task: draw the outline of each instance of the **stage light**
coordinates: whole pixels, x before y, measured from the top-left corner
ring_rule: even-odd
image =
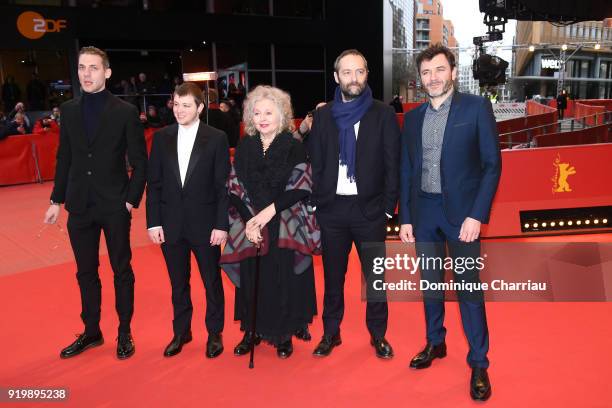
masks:
[[[599,219],[595,219],[594,222],[594,224],[599,224]]]
[[[565,222],[564,221],[560,221],[559,224],[559,226],[564,226]]]
[[[604,224],[608,223],[608,221],[605,217],[602,221],[603,224],[604,222]]]
[[[399,232],[400,229],[397,225],[394,229],[395,232]]]
[[[562,50],[566,51],[568,48],[567,44],[563,44],[561,47]]]
[[[535,48],[533,45],[530,45],[529,48],[529,52],[534,52]]]
[[[568,224],[567,222],[568,226],[574,225],[573,224],[573,223],[570,219],[570,221],[568,221]]]
[[[576,225],[581,225],[582,223],[582,221],[581,220],[577,220],[576,223]]]
[[[556,223],[554,221],[550,223],[551,228],[552,227],[555,227]]]
[[[599,50],[601,48],[601,44],[600,43],[596,43],[594,47],[595,50]]]
[[[193,52],[193,48],[192,50],[190,47],[189,52]]]
[[[387,232],[391,232],[391,227],[387,227]]]
[[[530,224],[526,223],[525,225],[524,223],[524,228],[527,229],[530,227]]]
[[[547,223],[545,222],[543,222],[542,225],[543,228],[547,227]]]
[[[538,227],[538,223],[534,223],[533,226],[533,228],[537,228]]]
[[[590,224],[590,220],[586,219],[588,220],[585,220],[585,224],[588,225]]]

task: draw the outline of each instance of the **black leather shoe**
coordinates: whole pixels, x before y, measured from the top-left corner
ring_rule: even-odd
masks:
[[[393,350],[391,346],[387,340],[383,337],[375,339],[371,337],[371,345],[374,346],[376,352],[376,356],[383,359],[391,359],[394,355]]]
[[[290,339],[282,343],[277,346],[277,356],[282,359],[286,359],[286,358],[290,357],[293,352],[293,347],[291,337]]]
[[[219,332],[219,334],[209,334],[206,347],[206,358],[214,358],[219,356],[223,352],[224,348],[222,342],[222,336]]]
[[[117,350],[116,354],[118,359],[123,360],[128,358],[132,356],[135,352],[135,347],[133,339],[130,333],[120,333],[117,339]]]
[[[313,352],[313,355],[317,357],[321,357],[328,356],[332,352],[333,348],[342,344],[342,341],[339,333],[333,336],[324,335],[319,343]]]
[[[192,334],[190,330],[186,334],[182,335],[175,335],[171,341],[167,346],[164,351],[164,357],[170,357],[179,354],[182,350],[183,345],[188,343],[192,341]]]
[[[251,332],[245,332],[243,338],[239,344],[234,348],[234,355],[238,356],[247,355],[250,351],[250,343],[252,338],[254,337],[254,344],[259,345],[262,339],[259,335],[255,335]]]
[[[410,367],[416,369],[423,369],[431,366],[432,361],[436,358],[442,358],[446,357],[446,346],[444,342],[435,346],[428,342],[425,349],[419,353],[412,359],[410,363]]]
[[[77,339],[67,347],[61,350],[60,355],[61,359],[66,359],[77,355],[90,348],[102,345],[104,341],[102,334],[100,333],[96,336],[91,336],[84,333],[83,334],[77,335]]]
[[[473,400],[480,401],[484,401],[488,400],[491,395],[491,386],[489,378],[487,372],[487,368],[476,368],[478,367],[472,369],[470,384],[470,394]]]
[[[297,339],[299,339],[305,341],[311,341],[312,338],[310,333],[308,327],[304,327],[306,328],[298,329],[294,334]]]

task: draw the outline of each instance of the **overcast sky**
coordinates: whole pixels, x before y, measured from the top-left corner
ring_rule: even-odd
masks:
[[[486,26],[483,22],[484,14],[479,11],[479,0],[442,0],[444,18],[452,20],[455,32],[455,36],[461,47],[469,47],[473,49],[473,37],[485,35],[487,30]],[[505,31],[503,35],[503,41],[494,43],[487,43],[488,47],[498,44],[504,44],[511,45],[515,34],[516,20],[509,20],[505,27]],[[468,52],[462,52],[460,56],[460,64],[470,64],[472,59],[472,51]],[[511,51],[501,50],[496,54],[510,62],[511,60]]]

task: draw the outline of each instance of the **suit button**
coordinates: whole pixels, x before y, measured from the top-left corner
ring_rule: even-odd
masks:
[[[91,171],[87,171],[86,173],[89,177],[92,173]]]

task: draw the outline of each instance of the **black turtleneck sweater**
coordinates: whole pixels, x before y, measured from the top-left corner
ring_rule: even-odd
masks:
[[[96,93],[91,93],[83,92],[82,97],[82,114],[85,131],[89,144],[94,140],[96,130],[98,127],[102,111],[111,92],[105,89]]]

